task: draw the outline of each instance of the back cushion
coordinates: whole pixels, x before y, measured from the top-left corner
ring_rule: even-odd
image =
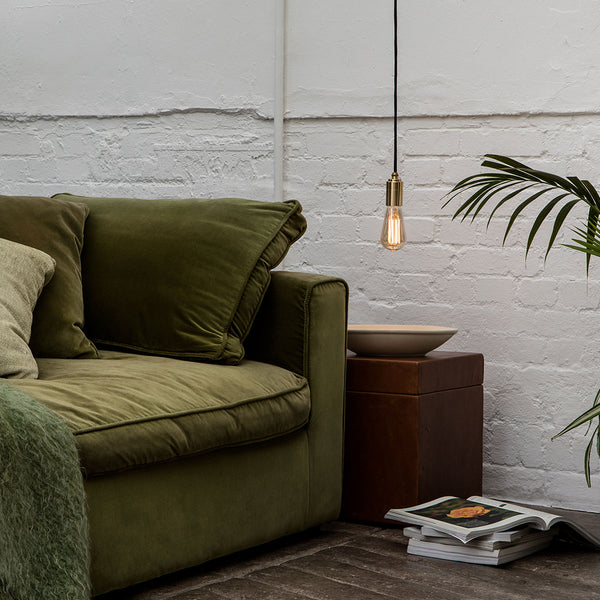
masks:
[[[0,195],[0,237],[41,250],[52,257],[56,263],[55,275],[44,289],[34,309],[30,346],[34,356],[60,358],[93,358],[97,356],[97,350],[83,332],[84,310],[82,289],[80,253],[84,242],[84,227],[88,211],[87,207],[45,197],[25,197]]]
[[[34,248],[0,238],[0,377],[15,378],[35,378],[38,374],[38,367],[28,345],[33,315],[33,310],[44,285],[50,281],[55,269],[55,261],[49,255]]]
[[[60,194],[57,198],[85,204],[89,208],[82,262],[87,334],[98,344],[152,354],[236,364],[244,356],[243,341],[251,326],[270,280],[270,270],[282,260],[291,244],[304,233],[306,223],[298,202],[271,203],[239,199],[148,200],[115,198],[90,198]]]

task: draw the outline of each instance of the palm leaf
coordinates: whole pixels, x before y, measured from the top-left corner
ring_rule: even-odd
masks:
[[[583,413],[575,419],[568,425],[552,438],[553,439],[561,436],[575,428],[576,428],[600,416],[600,405],[596,404],[589,409]]]
[[[501,184],[495,182],[480,186],[480,189],[473,193],[467,202],[468,202],[468,206],[461,211],[463,216],[461,220],[465,220],[474,209],[481,203],[483,198],[483,206],[485,203],[485,197],[488,192],[493,192],[500,187],[501,189]]]
[[[585,180],[581,181],[588,191],[590,196],[593,200],[596,207],[600,209],[600,196],[597,191],[589,181]]]
[[[468,194],[467,199],[462,202],[451,218],[464,220],[471,215],[471,223],[494,198],[499,198],[488,217],[487,227],[500,208],[518,197],[519,202],[510,215],[503,241],[503,245],[516,220],[525,209],[550,192],[559,192],[540,209],[533,223],[526,242],[526,257],[541,226],[561,202],[565,202],[555,216],[545,255],[546,259],[572,209],[581,201],[589,207],[586,220],[582,225],[573,229],[575,236],[566,247],[586,253],[586,270],[589,274],[590,256],[600,256],[600,195],[589,181],[570,176],[566,178],[532,168],[511,158],[494,154],[487,154],[481,166],[492,171],[469,176],[454,186],[446,196],[445,207],[459,197]],[[598,424],[593,431],[584,455],[584,469],[587,485],[591,486],[590,463],[594,441],[600,458],[600,389],[592,406],[551,439],[558,437],[586,423],[588,427],[587,435],[594,420],[598,418]],[[523,199],[523,193],[529,194]]]
[[[494,208],[490,214],[488,219],[487,226],[489,228],[490,223],[494,215],[499,208],[504,204],[510,200],[517,195],[537,184],[531,183],[520,188],[512,192],[499,201]]]
[[[586,229],[582,228],[574,228],[573,232],[579,236],[572,239],[573,244],[565,244],[566,247],[583,252],[585,252],[588,257],[595,256],[600,256],[600,242],[597,218],[596,217],[596,222]]]
[[[563,206],[557,215],[555,219],[554,226],[550,237],[545,256],[545,260],[546,259],[555,240],[559,231],[563,224],[566,218],[572,209],[580,200],[576,199],[572,200]]]
[[[494,198],[498,198],[487,220],[488,227],[500,207],[521,196],[519,203],[510,215],[503,239],[503,245],[516,220],[525,209],[552,191],[560,192],[543,205],[535,218],[526,243],[526,257],[542,224],[551,217],[552,210],[564,202],[554,217],[552,230],[545,254],[546,258],[567,218],[576,204],[582,201],[589,206],[588,218],[585,224],[586,233],[576,230],[577,237],[567,247],[586,252],[586,266],[588,270],[591,255],[600,256],[600,239],[597,239],[600,210],[600,196],[589,181],[570,176],[565,178],[543,171],[534,169],[514,159],[496,154],[486,154],[481,167],[491,170],[467,177],[454,186],[446,196],[445,207],[460,196],[467,196],[454,212],[452,219],[460,218],[462,222],[470,216],[472,222]],[[522,193],[529,194],[522,200]]]
[[[600,457],[600,390],[598,390],[591,408],[586,411],[579,416],[551,439],[554,439],[588,422],[588,428],[586,435],[589,431],[592,421],[597,418],[599,419],[599,424],[595,427],[585,451],[584,456],[584,471],[587,485],[591,488],[591,470],[590,466],[591,460],[591,455],[594,444],[594,439],[596,439],[596,450],[599,457]]]
[[[591,458],[591,453],[594,441],[594,437],[598,437],[599,442],[600,440],[600,426],[597,426],[593,433],[587,446],[584,455],[584,470],[587,486],[591,488],[591,470],[590,466]]]
[[[527,180],[533,180],[564,189],[572,193],[579,191],[581,193],[583,190],[580,180],[576,178],[563,178],[553,174],[531,168],[519,162],[509,158],[498,155],[485,155],[501,163],[501,164],[488,161],[483,161],[482,166],[500,169],[504,171],[510,170],[516,176],[518,175]]]
[[[501,185],[497,185],[486,193],[484,196],[479,198],[477,208],[473,214],[471,220],[472,222],[485,206],[490,199],[498,193],[510,187],[517,185],[516,182],[509,182]],[[519,193],[521,191],[520,189],[515,192]]]
[[[525,208],[536,200],[544,194],[552,190],[552,188],[544,188],[531,196],[524,201],[515,209],[510,218],[504,236],[503,240],[503,244],[504,244],[513,225],[516,219],[519,215]]]
[[[526,256],[527,256],[533,241],[539,229],[543,222],[555,206],[565,197],[570,194],[566,192],[561,194],[555,198],[544,207],[540,212],[533,225],[528,238],[526,245]],[[566,207],[569,205],[565,205],[564,209]]]

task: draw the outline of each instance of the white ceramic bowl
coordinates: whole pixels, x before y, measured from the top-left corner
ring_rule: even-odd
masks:
[[[454,328],[424,325],[375,325],[357,324],[348,326],[348,340],[347,345],[349,349],[359,355],[376,356],[422,356],[439,347],[453,336],[458,330]]]

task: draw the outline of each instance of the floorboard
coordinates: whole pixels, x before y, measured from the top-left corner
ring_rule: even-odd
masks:
[[[394,599],[411,600],[587,600],[600,597],[600,550],[572,542],[556,541],[546,550],[499,567],[469,564],[408,555],[406,551],[407,540],[399,527],[381,527],[337,521],[310,531],[134,587],[98,597],[97,600],[386,600]],[[563,511],[600,537],[600,514]]]

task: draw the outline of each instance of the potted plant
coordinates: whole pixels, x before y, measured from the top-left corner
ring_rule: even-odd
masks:
[[[582,202],[587,206],[587,217],[581,225],[573,229],[575,236],[566,247],[586,254],[586,272],[592,256],[600,256],[600,195],[590,182],[576,177],[563,177],[531,168],[511,158],[488,153],[481,165],[490,171],[469,176],[458,183],[446,196],[444,207],[460,196],[462,202],[454,212],[453,219],[457,218],[474,220],[487,205],[493,205],[487,221],[488,226],[500,207],[512,201],[518,203],[509,218],[503,240],[504,244],[515,221],[526,207],[538,201],[544,202],[532,225],[526,244],[526,256],[542,224],[548,219],[554,220],[546,251],[546,257],[553,246],[568,215],[576,205]],[[590,408],[576,418],[552,439],[587,423],[589,428],[586,434],[592,431],[584,456],[584,469],[587,485],[591,488],[590,467],[591,456],[594,446],[600,458],[600,389]],[[551,216],[555,208],[557,212]]]

